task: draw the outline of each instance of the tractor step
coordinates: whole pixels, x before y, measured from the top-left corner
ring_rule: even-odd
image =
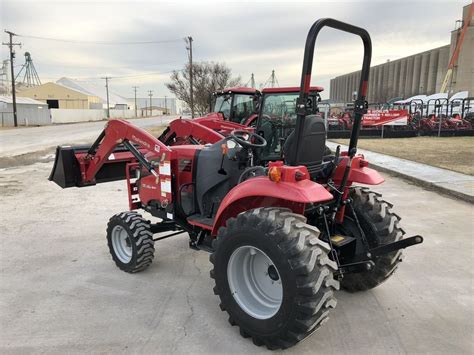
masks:
[[[213,244],[214,238],[209,235],[209,233],[203,232],[202,232],[195,236],[191,236],[190,234],[190,239],[189,244],[190,248],[196,250],[201,250],[206,251],[210,253],[214,252]]]
[[[187,218],[187,222],[192,225],[200,227],[207,230],[212,230],[214,222],[214,218],[210,218],[199,214],[196,214],[192,215]]]

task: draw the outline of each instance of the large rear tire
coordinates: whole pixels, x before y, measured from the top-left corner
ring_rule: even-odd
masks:
[[[110,253],[117,266],[122,270],[129,273],[133,273],[141,271],[149,267],[153,260],[154,256],[154,246],[153,235],[150,229],[149,222],[144,219],[138,214],[133,212],[124,212],[117,214],[110,218],[107,228],[107,239]]]
[[[228,219],[226,226],[219,230],[210,259],[214,267],[210,276],[215,279],[214,293],[220,297],[221,302],[220,307],[229,314],[229,323],[240,327],[240,334],[244,337],[251,337],[255,345],[266,345],[269,349],[288,348],[304,339],[320,327],[328,318],[329,310],[337,305],[333,292],[339,288],[339,283],[332,277],[337,268],[336,264],[328,258],[329,246],[319,239],[319,230],[315,227],[306,224],[306,218],[287,209],[277,208],[259,208],[239,214],[236,218]]]
[[[375,193],[365,188],[357,187],[351,190],[350,196],[353,200],[353,206],[370,248],[374,248],[378,246],[394,242],[402,239],[405,233],[399,225],[400,217],[391,211],[392,205],[381,199],[381,195]],[[372,270],[359,273],[349,274],[345,275],[341,282],[341,287],[350,292],[364,291],[374,288],[392,276],[401,260],[402,254],[401,249],[381,256],[375,262],[375,266]],[[350,210],[346,209],[349,213],[348,218],[344,221],[345,225],[350,223]]]

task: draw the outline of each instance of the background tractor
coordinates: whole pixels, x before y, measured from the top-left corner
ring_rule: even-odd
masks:
[[[257,345],[266,345],[269,349],[288,348],[309,336],[327,320],[329,313],[336,305],[336,294],[340,287],[352,292],[374,288],[389,278],[398,266],[402,249],[423,242],[420,236],[405,238],[399,223],[400,217],[392,212],[392,205],[382,199],[380,195],[356,184],[375,185],[382,183],[383,179],[356,150],[362,117],[366,110],[365,100],[371,57],[371,39],[364,29],[331,19],[320,19],[313,24],[307,37],[299,93],[290,96],[276,92],[266,98],[274,103],[271,110],[259,116],[255,132],[235,130],[214,144],[168,146],[148,133],[126,121],[111,120],[90,148],[58,147],[55,163],[50,179],[62,187],[81,187],[123,178],[127,181],[130,210],[110,217],[106,235],[110,252],[116,265],[124,271],[132,273],[144,270],[153,262],[156,241],[184,233],[188,234],[191,248],[209,251],[212,268],[210,275],[215,281],[214,293],[220,298],[220,308],[228,313],[230,324],[238,326],[243,337],[249,337]],[[364,45],[364,55],[357,100],[354,104],[354,122],[348,151],[325,156],[325,124],[320,115],[314,113],[318,103],[310,100],[310,84],[315,42],[322,27],[330,27],[360,36]],[[147,221],[136,210],[148,211],[157,221]],[[169,234],[153,237],[165,231]]]
[[[257,115],[258,105],[261,94],[258,90],[252,88],[242,87],[230,88],[215,92],[211,96],[210,113],[202,117],[191,119],[181,119],[173,120],[158,139],[167,145],[197,144],[214,143],[221,139],[235,129],[245,129],[245,127],[250,127],[255,126]],[[208,127],[220,135],[213,134],[201,126]]]
[[[197,144],[215,143],[222,139],[235,129],[247,130],[253,132],[263,116],[273,115],[273,122],[291,119],[294,125],[296,114],[296,99],[299,93],[299,87],[284,87],[282,88],[264,88],[261,93],[255,94],[258,98],[258,102],[254,102],[255,106],[255,110],[253,114],[247,118],[231,121],[235,115],[225,115],[220,112],[212,112],[206,116],[193,119],[184,119],[180,118],[172,121],[159,138],[164,143],[168,145]],[[222,108],[223,103],[226,98],[230,102],[239,102],[243,100],[238,98],[238,96],[247,95],[255,89],[239,88],[239,92],[237,89],[227,89],[214,94],[216,98],[215,101],[214,110],[218,110]],[[311,87],[308,103],[312,113],[317,114],[318,110],[317,102],[320,102],[320,93],[324,89],[321,87]],[[235,108],[227,112],[244,112],[242,110]],[[276,129],[275,123],[272,129]]]

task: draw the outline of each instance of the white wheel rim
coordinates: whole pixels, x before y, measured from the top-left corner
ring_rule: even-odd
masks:
[[[111,235],[112,244],[115,254],[120,261],[125,264],[129,263],[132,257],[132,251],[131,242],[128,233],[122,226],[118,225],[113,228]]]
[[[229,260],[227,268],[227,276],[231,294],[242,310],[251,316],[258,319],[268,319],[274,316],[278,311],[282,303],[283,295],[283,289],[280,275],[276,267],[270,258],[261,250],[252,246],[241,246],[234,251]]]

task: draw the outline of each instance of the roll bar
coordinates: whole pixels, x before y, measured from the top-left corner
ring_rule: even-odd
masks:
[[[444,104],[448,105],[448,99],[443,98],[439,98],[437,99],[431,99],[427,101],[426,108],[426,113],[425,117],[428,117],[429,115],[429,109],[432,104],[431,104],[434,100],[434,108],[433,113],[435,116],[439,116],[442,112],[442,107]]]
[[[296,163],[301,147],[302,130],[304,126],[303,122],[308,112],[307,101],[310,89],[315,43],[318,35],[322,28],[327,27],[357,35],[362,39],[364,47],[364,54],[358,93],[357,99],[354,104],[354,120],[349,147],[349,154],[351,157],[355,156],[362,117],[367,110],[366,101],[365,103],[372,52],[371,39],[369,33],[364,29],[330,18],[324,18],[316,21],[309,30],[306,41],[301,78],[300,93],[297,103],[296,140],[296,147],[294,155],[289,157],[290,163]]]
[[[414,99],[409,102],[409,113],[411,114],[415,114],[417,111],[418,107],[420,107],[420,116],[423,117],[423,109],[424,111],[423,104],[423,100],[419,99]],[[413,112],[412,108],[413,104],[415,105],[414,110]]]
[[[466,111],[469,112],[470,108],[470,104],[474,99],[474,97],[468,97],[462,100],[461,114],[461,117],[464,119],[466,115]],[[467,102],[467,106],[466,104]]]

